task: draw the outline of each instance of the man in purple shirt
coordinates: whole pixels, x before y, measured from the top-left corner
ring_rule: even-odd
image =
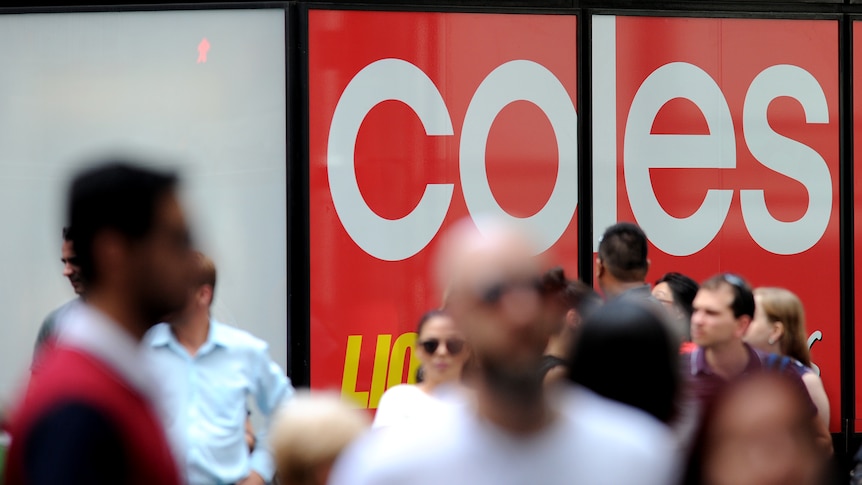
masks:
[[[753,318],[755,303],[751,288],[741,277],[726,273],[713,277],[702,283],[693,303],[694,311],[691,322],[692,341],[699,346],[688,357],[688,372],[690,392],[702,408],[707,407],[727,383],[744,375],[763,370],[771,370],[784,373],[787,377],[797,383],[807,396],[807,392],[798,373],[789,367],[783,368],[779,365],[770,365],[770,361],[780,363],[780,359],[770,359],[770,355],[755,350],[742,340],[748,326]],[[816,407],[811,403],[812,419],[816,421],[818,432],[818,443],[831,452],[831,438],[824,424],[816,418]]]

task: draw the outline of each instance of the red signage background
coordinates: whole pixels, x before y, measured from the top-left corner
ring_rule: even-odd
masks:
[[[440,296],[434,288],[431,265],[439,235],[416,252],[387,261],[371,255],[352,237],[335,205],[328,164],[352,163],[329,153],[334,115],[348,85],[367,67],[386,58],[406,61],[425,73],[440,94],[452,126],[452,134],[428,136],[418,115],[406,103],[390,100],[374,105],[362,120],[355,143],[355,179],[364,202],[378,217],[396,221],[410,214],[419,203],[428,184],[452,184],[451,201],[438,233],[468,214],[463,185],[459,173],[459,150],[464,142],[462,131],[467,109],[484,79],[497,68],[513,61],[531,61],[553,74],[574,106],[576,99],[576,17],[557,15],[504,15],[310,10],[309,15],[309,58],[311,385],[316,388],[338,388],[361,406],[374,408],[384,388],[413,377],[407,366],[416,322],[422,313],[440,305]],[[557,184],[558,142],[550,120],[535,103],[516,101],[505,106],[494,119],[485,146],[488,184],[498,205],[514,217],[529,217],[542,209]],[[576,212],[550,250],[572,278],[577,276]],[[576,123],[562,128],[571,137],[577,137]],[[578,187],[576,177],[568,183],[574,195]],[[429,220],[424,229],[437,224]],[[389,243],[399,248],[397,238]]]
[[[855,243],[854,258],[855,266],[854,270],[856,303],[855,304],[855,346],[857,350],[854,358],[855,370],[855,432],[862,432],[862,368],[862,358],[859,354],[859,349],[862,349],[862,329],[859,324],[862,320],[862,301],[859,297],[862,292],[862,233],[862,191],[862,167],[862,124],[862,89],[859,88],[862,83],[862,22],[853,22],[853,91],[854,152],[853,156],[854,172],[854,223]]]
[[[838,21],[823,20],[705,19],[682,18],[615,17],[614,46],[603,47],[615,57],[616,111],[616,184],[617,220],[636,220],[629,193],[638,187],[627,187],[625,153],[636,153],[639,147],[631,146],[625,151],[627,122],[635,95],[649,75],[667,63],[689,63],[706,72],[720,88],[732,118],[736,157],[736,168],[651,168],[647,180],[632,180],[632,184],[650,184],[662,209],[675,218],[686,218],[697,211],[710,188],[734,190],[725,220],[710,220],[721,230],[709,242],[688,245],[697,250],[687,255],[670,255],[652,243],[650,249],[651,267],[648,278],[653,281],[668,271],[680,271],[700,281],[720,271],[732,271],[745,276],[753,286],[782,286],[797,293],[806,307],[808,335],[820,330],[822,339],[814,343],[811,352],[814,363],[819,367],[832,406],[830,431],[840,432],[840,405],[839,188]],[[783,95],[769,102],[766,110],[769,127],[781,135],[813,149],[823,161],[813,169],[822,171],[824,161],[831,180],[831,209],[822,234],[811,247],[794,254],[777,254],[757,243],[743,217],[741,190],[763,189],[770,216],[785,222],[797,221],[806,213],[810,199],[807,184],[767,167],[752,154],[751,146],[767,144],[766,156],[770,156],[769,140],[756,140],[757,132],[744,134],[743,113],[747,95],[755,78],[766,69],[778,65],[797,66],[811,74],[822,90],[828,107],[828,121],[806,122],[806,111],[798,100]],[[711,133],[703,111],[721,112],[720,105],[701,107],[678,97],[667,102],[656,115],[648,134],[712,135],[724,138],[728,135],[714,128]],[[665,247],[674,246],[673,237],[688,241],[694,232],[678,230],[667,235],[667,228],[655,227],[638,220],[650,238],[663,237]],[[599,82],[593,77],[593,109],[595,114],[604,107],[597,101],[608,84]],[[595,17],[593,25],[593,42],[603,36]],[[593,70],[598,62],[614,62],[614,58],[598,60],[594,49]],[[597,215],[595,231],[599,234],[605,229]],[[602,153],[602,146],[594,146],[594,153]]]

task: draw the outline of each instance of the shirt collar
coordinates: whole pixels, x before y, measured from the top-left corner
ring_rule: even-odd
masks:
[[[210,325],[207,339],[201,347],[200,351],[206,351],[214,346],[229,347],[231,344],[230,336],[226,335],[223,324],[210,317]],[[181,347],[175,337],[168,323],[160,323],[152,328],[147,337],[150,347],[169,346],[172,342]]]
[[[210,318],[210,328],[208,338],[208,342],[225,348],[229,347],[232,343],[230,336],[225,330],[225,326],[213,318]]]
[[[704,374],[714,375],[714,371],[709,365],[706,360],[704,349],[698,346],[692,353],[691,364],[691,375]],[[746,374],[761,368],[761,360],[759,352],[744,341],[743,344],[748,354],[749,360],[742,374]]]
[[[63,317],[63,329],[58,336],[58,344],[83,351],[101,361],[117,373],[130,385],[146,397],[153,399],[156,395],[155,381],[144,362],[140,342],[107,315],[88,304],[83,303],[73,306]]]
[[[149,344],[150,346],[154,347],[167,346],[174,339],[169,324],[165,323],[160,323],[150,329],[145,339]]]

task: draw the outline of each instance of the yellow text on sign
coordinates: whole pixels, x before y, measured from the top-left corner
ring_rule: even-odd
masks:
[[[347,347],[344,364],[341,395],[363,408],[375,409],[384,391],[388,388],[403,383],[403,369],[410,349],[410,358],[407,383],[415,383],[416,373],[420,363],[413,355],[412,349],[418,336],[414,331],[399,335],[392,343],[392,334],[380,334],[377,338],[370,390],[366,391],[357,390],[358,378],[363,335],[352,335],[348,337]]]

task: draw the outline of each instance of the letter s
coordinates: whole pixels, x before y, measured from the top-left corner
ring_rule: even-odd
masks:
[[[778,97],[787,96],[798,100],[804,109],[807,123],[828,123],[829,117],[827,100],[819,83],[811,74],[798,66],[786,65],[775,65],[764,70],[754,79],[746,95],[743,114],[743,125],[745,140],[753,156],[763,165],[801,183],[808,191],[809,201],[805,214],[799,220],[791,222],[780,221],[771,216],[766,204],[763,190],[741,190],[741,196],[743,219],[752,237],[761,247],[776,254],[787,255],[804,252],[819,241],[826,229],[830,219],[832,207],[832,184],[828,165],[819,153],[806,145],[781,135],[772,130],[767,119],[767,110],[771,101]]]

